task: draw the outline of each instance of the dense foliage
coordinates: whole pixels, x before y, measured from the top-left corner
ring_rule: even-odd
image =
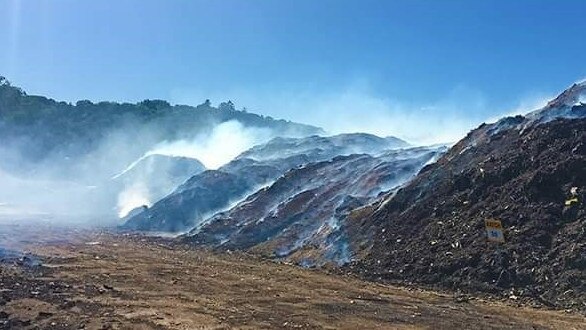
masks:
[[[59,102],[43,96],[29,95],[21,89],[11,85],[9,81],[0,76],[0,136],[6,144],[18,144],[29,159],[40,159],[52,152],[59,152],[66,156],[74,156],[88,152],[97,147],[103,138],[121,129],[132,135],[139,141],[148,133],[149,137],[159,141],[192,136],[203,130],[210,129],[215,124],[231,120],[237,120],[246,126],[269,128],[276,131],[296,131],[303,135],[319,133],[321,131],[314,127],[298,124],[237,110],[231,101],[221,103],[218,107],[213,107],[209,100],[195,107],[182,105],[172,105],[162,100],[145,100],[136,104],[126,103],[104,102],[94,103],[88,100],[82,100],[75,103]]]

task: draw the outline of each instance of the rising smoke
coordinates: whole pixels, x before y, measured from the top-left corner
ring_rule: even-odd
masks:
[[[228,162],[242,152],[256,144],[265,142],[276,134],[267,129],[247,127],[235,120],[214,125],[191,138],[168,141],[161,141],[155,127],[138,128],[126,127],[109,133],[95,150],[75,159],[61,155],[54,155],[32,165],[20,157],[21,151],[19,147],[4,145],[0,151],[0,217],[51,217],[55,222],[85,219],[101,224],[115,224],[133,208],[151,204],[169,193],[192,175],[207,169],[215,169]]]
[[[265,142],[272,137],[272,133],[267,129],[247,127],[234,119],[217,125],[208,133],[198,135],[194,138],[162,142],[156,145],[122,171],[114,176],[115,180],[124,176],[134,169],[141,163],[155,156],[161,156],[178,159],[192,159],[202,163],[205,169],[217,169],[227,163],[246,150],[257,144]],[[142,169],[142,172],[126,182],[123,189],[118,195],[118,213],[121,218],[125,216],[133,209],[144,205],[149,206],[159,199],[170,193],[173,189],[192,175],[196,174],[196,169],[186,173],[174,173],[176,177],[171,177],[172,172],[169,166],[162,168],[155,168],[151,166]],[[170,174],[169,176],[161,178],[161,172]]]
[[[217,169],[227,163],[246,150],[257,144],[267,141],[271,137],[271,133],[268,129],[254,128],[249,128],[234,119],[217,125],[209,134],[199,135],[190,140],[165,141],[157,145],[151,150],[146,153],[143,157],[151,155],[162,155],[178,157],[184,157],[196,159],[203,163],[207,169]]]
[[[455,142],[462,138],[472,129],[484,122],[494,122],[504,116],[522,114],[541,108],[553,97],[544,93],[524,95],[517,104],[504,105],[498,108],[490,105],[485,94],[473,88],[458,85],[441,98],[429,101],[423,92],[420,100],[405,101],[375,92],[367,79],[356,79],[336,88],[326,88],[319,86],[285,88],[277,89],[273,86],[257,86],[253,88],[236,89],[219,92],[184,89],[174,91],[173,100],[178,103],[190,103],[205,96],[217,99],[231,99],[274,116],[321,127],[331,134],[363,132],[381,136],[395,136],[416,145],[428,145]]]

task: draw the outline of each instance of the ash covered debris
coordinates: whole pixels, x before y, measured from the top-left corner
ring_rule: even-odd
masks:
[[[586,311],[586,212],[583,193],[586,187],[586,119],[562,119],[530,126],[520,132],[517,126],[508,127],[494,134],[487,134],[492,125],[483,125],[457,144],[436,163],[423,170],[421,174],[379,208],[369,208],[353,214],[351,242],[365,241],[364,237],[373,237],[371,244],[361,246],[366,257],[348,266],[354,271],[376,280],[418,283],[467,292],[483,292],[502,296],[506,298],[532,300],[547,305]],[[507,243],[497,245],[487,241],[483,222],[489,218],[501,219]]]

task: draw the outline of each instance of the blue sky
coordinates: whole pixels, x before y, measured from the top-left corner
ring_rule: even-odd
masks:
[[[116,0],[85,1],[71,0],[0,0],[0,73],[30,93],[47,95],[60,100],[73,101],[78,99],[132,101],[160,97],[176,103],[198,104],[208,97],[215,103],[228,99],[259,113],[323,126],[333,132],[360,130],[384,135],[391,134],[426,143],[455,139],[483,121],[508,113],[528,110],[586,75],[586,1],[558,1],[522,0],[515,1],[417,0],[402,1],[288,0]]]

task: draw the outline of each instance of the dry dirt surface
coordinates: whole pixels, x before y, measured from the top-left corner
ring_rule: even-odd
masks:
[[[218,254],[176,245],[169,240],[114,234],[101,231],[85,231],[20,224],[16,225],[0,225],[0,246],[4,254],[0,261],[0,329],[232,329],[263,329],[268,328],[291,329],[444,329],[586,329],[586,318],[579,314],[532,308],[451,295],[366,282],[354,277],[330,274],[322,270],[311,270],[259,259],[251,256],[233,253]]]

